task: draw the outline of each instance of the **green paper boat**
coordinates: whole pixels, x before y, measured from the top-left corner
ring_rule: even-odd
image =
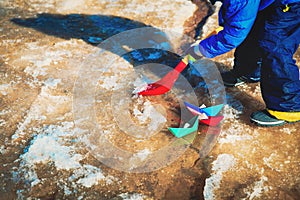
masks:
[[[199,116],[196,116],[194,117],[185,124],[185,126],[188,125],[188,127],[172,128],[168,128],[172,134],[176,136],[178,138],[180,138],[197,131],[198,129],[199,122],[198,117]]]

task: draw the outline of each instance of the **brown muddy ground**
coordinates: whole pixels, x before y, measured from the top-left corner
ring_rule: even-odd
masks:
[[[198,6],[189,1],[171,1],[148,2],[141,0],[130,1],[64,0],[51,0],[46,2],[38,0],[22,1],[2,0],[0,4],[0,78],[0,186],[0,199],[170,199],[299,199],[300,193],[300,136],[299,132],[300,124],[291,124],[280,127],[268,128],[257,127],[249,122],[249,115],[255,110],[265,108],[261,97],[259,83],[226,89],[226,105],[223,112],[225,118],[221,126],[208,129],[203,125],[199,126],[198,134],[184,140],[177,140],[174,147],[160,154],[154,154],[158,150],[175,140],[166,127],[180,125],[180,93],[172,92],[159,97],[150,97],[132,100],[129,114],[133,116],[135,105],[141,110],[151,108],[143,103],[147,102],[155,107],[155,116],[167,120],[149,140],[137,139],[123,132],[112,112],[112,97],[128,97],[133,86],[125,84],[123,79],[135,81],[128,74],[132,74],[134,61],[117,60],[112,67],[107,66],[97,72],[101,78],[96,82],[95,101],[94,109],[97,123],[113,144],[122,149],[133,152],[133,157],[126,157],[128,161],[118,163],[118,156],[111,152],[111,157],[116,159],[107,161],[97,157],[99,149],[97,145],[102,142],[94,135],[86,134],[83,126],[77,127],[78,116],[74,114],[76,99],[76,81],[83,76],[82,71],[88,62],[85,60],[99,50],[96,44],[128,29],[152,26],[161,29],[167,28],[193,37],[198,34],[206,34],[216,26],[216,15],[212,16],[200,32],[194,31],[198,23],[211,11],[207,4],[201,1],[194,1]],[[211,103],[206,89],[201,84],[201,78],[192,76],[190,80],[200,103]],[[232,52],[214,59],[218,68],[222,70],[232,65]],[[84,97],[90,90],[78,93]],[[148,118],[144,123],[146,127],[152,119]],[[167,62],[162,58],[158,58],[158,62]],[[299,64],[299,52],[295,57]],[[124,92],[118,95],[118,88]],[[133,122],[140,122],[133,117]],[[176,155],[183,148],[182,154]]]

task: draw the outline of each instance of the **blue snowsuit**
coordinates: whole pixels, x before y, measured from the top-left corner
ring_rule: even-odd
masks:
[[[300,0],[222,0],[222,4],[219,14],[219,24],[224,27],[224,30],[200,42],[200,48],[204,49],[204,56],[211,58],[223,54],[235,48],[234,75],[240,76],[259,73],[259,68],[257,64],[260,59],[262,60],[261,70],[260,74],[262,95],[268,109],[286,112],[300,111],[300,77],[299,69],[295,63],[293,56],[297,50],[300,42]],[[217,0],[210,0],[214,2]]]

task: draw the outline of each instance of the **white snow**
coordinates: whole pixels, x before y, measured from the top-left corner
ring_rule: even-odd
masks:
[[[71,171],[71,176],[64,180],[64,184],[69,183],[73,185],[73,189],[77,187],[78,184],[88,188],[98,184],[100,180],[107,184],[111,184],[118,179],[111,176],[105,176],[100,168],[86,164],[82,164],[82,160],[84,159],[84,155],[76,153],[77,147],[74,145],[69,145],[70,141],[76,141],[80,138],[74,139],[81,134],[74,131],[81,131],[78,129],[74,129],[74,125],[73,122],[64,122],[60,125],[49,125],[40,130],[36,129],[38,133],[31,141],[30,145],[25,149],[23,154],[19,157],[20,165],[18,169],[12,172],[15,182],[21,181],[23,180],[30,183],[30,187],[33,187],[41,182],[36,173],[36,165],[41,163],[46,164],[53,164],[57,170],[67,170]],[[72,188],[64,188],[65,194],[69,194]],[[76,181],[77,185],[72,184]]]
[[[121,77],[113,76],[105,76],[107,77],[102,77],[100,87],[101,87],[107,90],[117,89],[120,88],[120,82],[119,84],[120,78]]]
[[[57,10],[61,12],[66,11],[71,11],[75,9],[76,7],[80,7],[84,6],[84,1],[78,0],[65,0],[63,1],[58,1],[57,4]]]
[[[3,154],[1,155],[5,154],[6,150],[5,146],[3,144],[0,148],[0,154]]]
[[[83,159],[82,155],[76,154],[71,155],[72,148],[67,146],[62,146],[58,141],[57,135],[39,134],[41,135],[38,135],[31,141],[32,143],[29,147],[27,152],[19,157],[27,163],[35,164],[40,163],[46,163],[50,161],[53,161],[57,169],[66,169],[68,170],[74,168],[80,167],[80,165],[79,161]]]
[[[137,93],[146,89],[148,85],[147,82],[145,82],[142,78],[138,77],[133,83],[134,89],[132,93],[134,94],[138,94]]]
[[[159,43],[155,41],[151,40],[149,40],[148,43],[154,46],[153,47],[153,48],[166,50],[170,50],[171,48],[170,43],[168,42],[161,42]],[[149,58],[148,56],[148,59],[155,59],[159,58],[163,55],[158,52],[155,54],[151,54],[151,57]]]
[[[269,167],[269,168],[278,172],[279,172],[283,171],[284,167],[284,163],[285,164],[283,161],[281,162],[277,160],[280,160],[280,157],[278,153],[276,152],[273,153],[269,155],[271,156],[267,157],[264,157],[263,160],[265,165]]]
[[[235,119],[239,118],[239,115],[241,115],[243,111],[244,107],[240,101],[236,99],[230,94],[226,94],[226,97],[227,103],[224,107],[224,113],[223,111],[224,120]]]
[[[47,118],[46,116],[50,113],[54,113],[61,109],[61,107],[68,107],[68,102],[71,102],[71,97],[65,96],[58,96],[51,94],[49,85],[50,86],[55,85],[60,81],[53,78],[52,82],[51,79],[45,86],[41,88],[41,92],[33,103],[32,106],[27,113],[27,115],[24,121],[19,123],[16,131],[12,137],[13,141],[17,140],[18,138],[23,137],[26,133],[25,131],[29,126],[32,121],[37,121],[42,122]]]
[[[104,180],[105,178],[105,177],[100,169],[90,165],[85,165],[81,168],[79,168],[81,174],[84,175],[86,174],[87,175],[82,178],[81,178],[76,182],[86,187],[90,187],[96,184],[101,180]],[[77,170],[75,170],[75,173],[77,173]]]
[[[52,88],[56,88],[59,83],[61,83],[61,79],[48,78],[44,83],[46,87]]]
[[[125,8],[122,4],[111,3],[111,0],[107,1],[102,0],[101,3],[105,4],[107,9],[103,10],[103,14],[116,14],[114,12],[119,11],[120,8],[123,12],[118,14],[125,17],[131,16],[136,19],[141,19],[146,17],[144,16],[152,15],[155,13],[159,12],[160,14],[152,18],[152,20],[148,22],[153,26],[160,28],[167,28],[180,34],[182,34],[184,30],[184,24],[186,20],[191,16],[196,9],[196,5],[189,1],[174,0],[171,4],[168,0],[157,1],[154,3],[149,1],[145,1],[141,3],[141,1],[137,0],[133,0],[127,3]],[[176,16],[176,20],[174,20],[174,16]]]
[[[213,165],[212,168],[213,172],[210,177],[205,180],[205,184],[203,193],[204,197],[205,200],[213,200],[216,198],[214,192],[216,190],[219,188],[220,188],[220,183],[222,179],[222,174],[227,171],[231,169],[235,164],[236,160],[234,156],[229,154],[219,154],[217,158],[212,164]]]
[[[124,200],[142,200],[146,199],[146,196],[145,196],[141,194],[135,193],[131,194],[127,193],[123,193],[121,194],[117,196],[119,196]]]
[[[68,187],[65,185],[63,185],[64,194],[67,196],[72,194],[72,192],[69,187]]]
[[[285,133],[289,135],[294,132],[296,132],[296,129],[294,128],[287,127],[289,128],[283,127],[285,128],[281,128],[280,131],[281,132]]]
[[[143,164],[143,162],[148,156],[152,154],[152,152],[148,149],[146,149],[148,148],[141,150],[136,153],[131,156],[129,161],[130,163],[130,170],[135,168],[141,165],[142,162]]]
[[[252,136],[247,134],[241,135],[233,135],[225,134],[227,135],[223,138],[220,138],[219,141],[220,144],[233,143],[240,141],[249,140],[253,139],[253,137]]]
[[[138,158],[139,160],[143,161],[152,153],[149,149],[145,148],[147,149],[144,149],[140,151],[133,155],[134,158]]]
[[[253,188],[251,188],[251,193],[250,191],[246,191],[244,192],[248,195],[247,196],[246,198],[243,198],[243,200],[251,200],[259,198],[262,192],[264,192],[268,191],[268,187],[263,185],[267,180],[268,182],[268,178],[265,176],[261,176],[261,179],[260,180],[255,182]]]
[[[0,93],[3,95],[7,95],[7,90],[9,89],[10,85],[8,84],[1,84],[0,87]]]
[[[165,117],[160,113],[159,113],[149,100],[145,100],[145,101],[141,98],[139,98],[137,104],[135,104],[133,111],[134,116],[138,119],[141,124],[143,124],[149,121],[151,122],[148,124],[147,125],[148,130],[153,131],[157,130],[157,129],[159,126],[167,121]],[[139,106],[142,106],[142,108],[139,108]]]

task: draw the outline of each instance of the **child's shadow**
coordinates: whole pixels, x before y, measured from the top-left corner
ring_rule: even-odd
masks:
[[[58,14],[43,13],[35,15],[36,17],[21,19],[23,18],[15,18],[11,19],[12,22],[21,26],[28,27],[49,35],[51,35],[65,39],[69,39],[74,38],[81,39],[90,44],[96,45],[108,38],[114,35],[122,32],[128,30],[148,26],[143,23],[120,17],[115,16],[99,15],[73,14],[64,15],[62,14]]]
[[[35,17],[22,19],[23,18],[15,18],[11,19],[12,22],[18,25],[34,29],[43,33],[68,40],[73,38],[80,39],[91,45],[98,46],[110,51],[115,54],[119,55],[135,66],[149,62],[154,63],[161,63],[166,64],[171,67],[175,67],[181,57],[171,52],[170,50],[172,41],[169,41],[168,36],[164,31],[145,24],[141,22],[121,17],[108,15],[100,15],[70,14],[66,15],[60,14],[55,14],[44,13],[38,14]],[[152,55],[161,55],[155,57]]]

